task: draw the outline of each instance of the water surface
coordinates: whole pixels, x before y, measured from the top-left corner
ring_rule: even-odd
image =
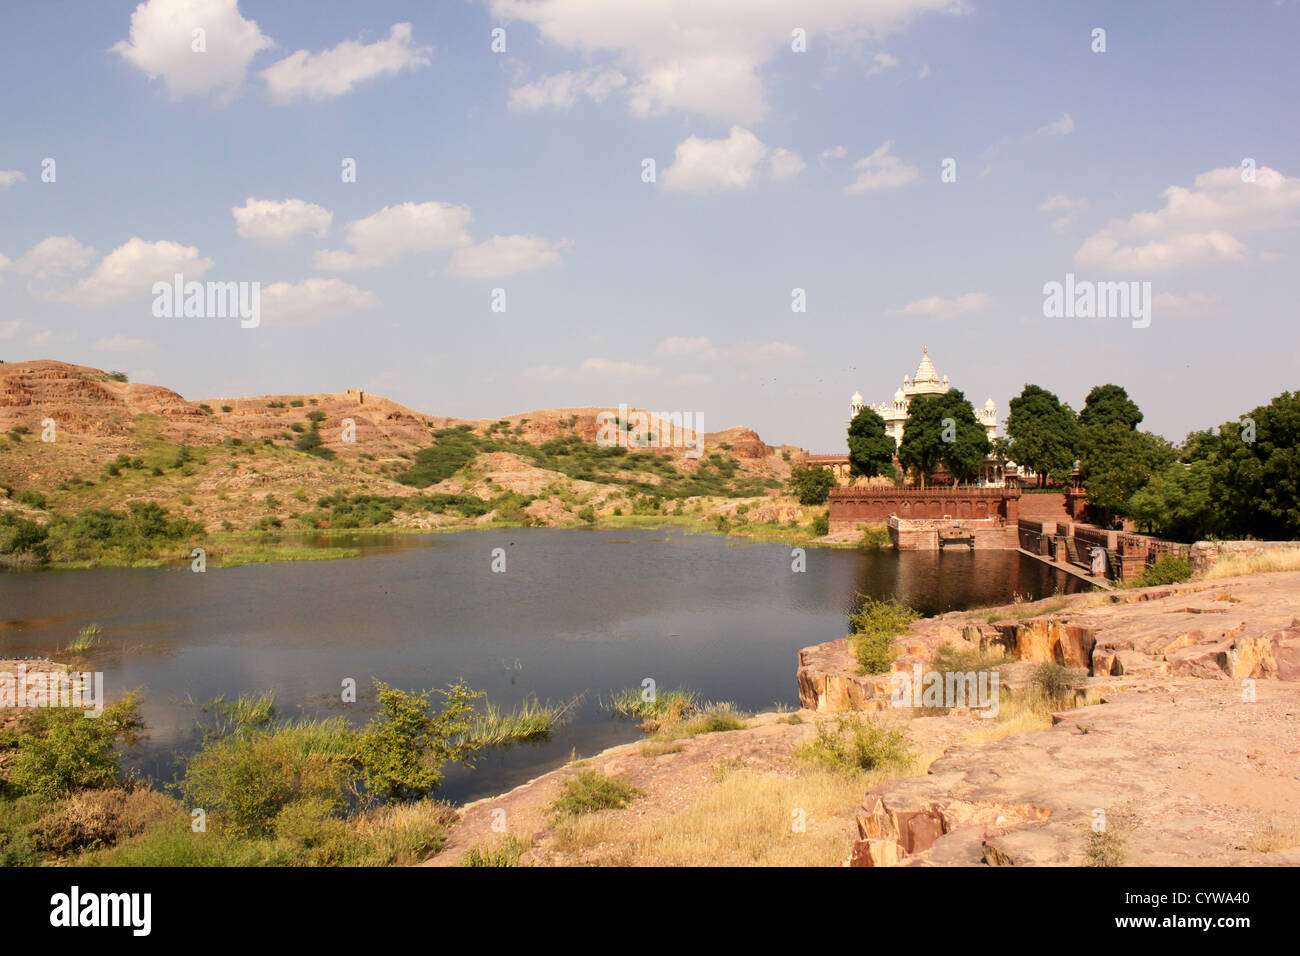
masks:
[[[131,688],[143,689],[150,737],[131,757],[137,767],[161,780],[173,779],[176,755],[194,745],[194,701],[274,689],[282,715],[367,717],[372,678],[405,688],[442,687],[460,677],[505,707],[531,696],[557,701],[587,695],[549,742],[492,750],[470,772],[452,770],[440,795],[459,801],[498,792],[557,766],[575,751],[581,756],[640,736],[635,726],[611,718],[599,699],[651,676],[662,690],[680,685],[749,710],[798,705],[794,657],[800,647],[841,637],[857,593],[898,597],[927,614],[1080,590],[1078,580],[1013,551],[883,552],[807,549],[805,573],[793,573],[790,546],[665,530],[517,529],[332,541],[367,550],[359,559],[258,565],[226,569],[115,569],[0,573],[0,656],[54,656],[86,623],[100,623],[107,648],[90,657],[112,698]],[[354,677],[364,700],[353,706],[339,703],[341,681]],[[492,572],[493,550],[504,550],[506,572]]]

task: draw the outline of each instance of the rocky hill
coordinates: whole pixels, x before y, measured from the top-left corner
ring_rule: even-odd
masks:
[[[0,507],[41,519],[33,494],[46,498],[48,509],[75,512],[92,507],[120,507],[133,501],[156,501],[178,516],[201,522],[210,531],[331,526],[328,518],[302,519],[322,497],[467,495],[509,508],[476,507],[473,514],[396,514],[396,526],[432,527],[513,519],[538,524],[571,524],[590,506],[586,522],[664,508],[663,499],[689,502],[690,511],[702,519],[748,513],[743,500],[757,498],[750,519],[787,522],[806,519],[801,509],[778,497],[791,468],[806,452],[791,446],[769,446],[751,429],[739,427],[703,434],[703,457],[687,456],[691,435],[676,447],[634,449],[622,459],[597,460],[598,414],[612,410],[596,407],[536,410],[497,419],[462,419],[419,412],[385,397],[359,391],[187,399],[169,388],[128,382],[97,368],[45,360],[0,365]],[[668,426],[654,419],[650,430],[656,434]],[[652,506],[635,499],[658,498]]]

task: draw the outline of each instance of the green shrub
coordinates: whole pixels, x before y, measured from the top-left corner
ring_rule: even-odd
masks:
[[[188,761],[180,789],[188,806],[202,808],[220,819],[233,834],[240,836],[258,836],[273,833],[277,817],[288,804],[305,799],[323,802],[336,809],[344,805],[355,752],[355,735],[340,718],[330,720],[285,724],[270,731],[252,729],[210,741]]]
[[[863,674],[883,674],[888,672],[897,654],[893,647],[893,639],[907,630],[911,623],[921,615],[896,599],[878,600],[864,596],[862,604],[849,617],[851,632],[848,637]]]
[[[565,781],[562,786],[563,793],[548,808],[556,817],[565,816],[574,817],[607,809],[621,809],[646,792],[633,786],[624,779],[616,777],[607,777],[593,770],[582,770],[575,778]]]
[[[394,800],[426,796],[438,787],[442,779],[442,765],[451,761],[470,762],[472,750],[467,742],[473,723],[473,701],[481,695],[460,682],[440,692],[444,702],[440,710],[431,713],[430,691],[415,693],[398,690],[375,680],[380,711],[361,733],[357,753],[367,787],[372,794]]]
[[[1166,553],[1132,582],[1132,587],[1144,587],[1173,584],[1190,580],[1193,572],[1188,558]]]
[[[820,513],[813,517],[812,528],[812,534],[816,537],[823,537],[829,534],[829,518],[828,514]]]
[[[16,754],[8,769],[7,783],[21,793],[32,794],[46,800],[53,800],[78,790],[108,787],[115,783],[120,772],[117,746],[135,744],[143,727],[139,714],[138,694],[130,693],[117,703],[105,706],[99,718],[87,718],[81,708],[49,707],[32,710],[22,715],[16,741]]]
[[[830,722],[818,722],[817,737],[796,752],[800,759],[839,772],[855,773],[876,770],[903,770],[914,762],[916,754],[907,746],[904,732],[874,718],[862,719],[853,714],[837,721],[834,730],[830,729]]]
[[[502,842],[491,848],[484,848],[476,845],[465,854],[461,863],[461,867],[520,867],[520,858],[530,845],[515,836],[508,836]]]
[[[836,477],[830,470],[818,467],[814,468],[797,465],[792,468],[788,483],[789,489],[802,505],[819,505],[827,502],[830,490],[837,485]]]

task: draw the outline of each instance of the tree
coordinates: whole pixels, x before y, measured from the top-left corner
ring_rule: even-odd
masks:
[[[1211,468],[1207,461],[1199,460],[1189,464],[1175,461],[1153,477],[1133,495],[1128,504],[1129,515],[1140,525],[1162,536],[1190,543],[1213,533],[1217,525],[1217,511],[1211,498]]]
[[[1167,440],[1148,432],[1138,432],[1119,420],[1105,424],[1083,427],[1080,433],[1081,475],[1087,494],[1089,503],[1132,517],[1129,504],[1131,498],[1152,476],[1165,470],[1176,458],[1176,452]]]
[[[937,396],[920,395],[910,401],[902,441],[897,449],[901,465],[917,475],[923,489],[926,480],[937,468],[944,454],[943,421],[945,409]]]
[[[1226,423],[1219,429],[1219,446],[1211,458],[1213,475],[1211,496],[1229,534],[1271,540],[1300,539],[1300,393],[1284,392],[1266,406],[1258,407],[1239,421]]]
[[[992,449],[985,426],[979,422],[971,403],[959,389],[952,389],[937,398],[944,413],[943,422],[944,428],[941,434],[944,446],[939,460],[956,482],[969,482],[978,476],[985,458]]]
[[[885,422],[879,414],[870,408],[864,408],[853,418],[848,430],[850,477],[872,477],[892,471],[892,463],[896,448],[895,440],[887,434]]]
[[[1011,454],[1018,464],[1029,468],[1038,474],[1040,488],[1049,476],[1056,481],[1063,481],[1072,473],[1079,439],[1078,421],[1069,406],[1062,403],[1056,395],[1034,384],[1027,384],[1020,395],[1010,401],[1010,410],[1007,422],[1007,433],[1012,442]]]
[[[792,468],[789,480],[789,488],[802,505],[816,505],[823,504],[827,501],[830,489],[837,483],[834,474],[827,469],[818,467],[805,467],[796,465]]]
[[[360,733],[357,755],[369,793],[392,800],[424,797],[437,788],[443,779],[442,766],[449,761],[469,762],[474,751],[470,735],[474,716],[473,700],[480,695],[460,681],[440,693],[444,700],[441,710],[431,712],[431,692],[407,693],[375,680],[379,712]]]
[[[1125,389],[1118,385],[1108,384],[1094,387],[1087,396],[1083,410],[1079,414],[1078,421],[1080,426],[1085,427],[1121,423],[1133,431],[1144,417],[1137,405],[1130,399]]]

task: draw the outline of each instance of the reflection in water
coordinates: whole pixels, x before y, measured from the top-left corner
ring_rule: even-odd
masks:
[[[750,710],[797,703],[794,654],[803,646],[841,637],[857,594],[896,596],[927,614],[1079,589],[1078,581],[1015,552],[878,553],[809,549],[806,573],[792,573],[790,547],[678,532],[519,529],[384,539],[362,559],[274,564],[192,573],[186,569],[133,569],[0,574],[0,656],[55,655],[86,623],[101,623],[107,648],[90,659],[104,673],[109,698],[139,686],[152,736],[132,757],[144,772],[170,780],[176,754],[193,746],[194,709],[185,702],[275,689],[282,716],[313,715],[367,719],[366,705],[339,703],[341,682],[354,677],[364,698],[373,677],[404,688],[441,687],[460,677],[505,707],[531,696],[557,701],[588,695],[549,743],[491,751],[471,771],[451,770],[442,793],[451,800],[469,799],[510,787],[569,758],[637,738],[636,728],[612,719],[599,703],[613,691],[653,676],[660,688],[684,686]],[[499,546],[507,555],[506,573],[491,572],[491,551]],[[359,535],[344,546],[368,547],[374,540]]]

